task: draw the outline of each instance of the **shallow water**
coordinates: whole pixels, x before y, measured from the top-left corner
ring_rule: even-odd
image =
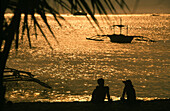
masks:
[[[36,40],[32,26],[30,27],[31,35],[32,49],[29,49],[28,40],[25,33],[23,41],[20,39],[20,46],[17,53],[16,53],[15,49],[12,49],[7,64],[8,67],[31,72],[38,79],[50,85],[54,89],[47,89],[34,82],[10,82],[6,83],[7,87],[7,93],[6,95],[7,99],[15,102],[32,101],[48,101],[52,102],[57,101],[90,101],[92,91],[96,87],[97,83],[96,80],[101,77],[105,79],[105,85],[110,86],[110,94],[115,101],[121,96],[123,88],[122,80],[131,79],[136,90],[137,98],[147,100],[157,98],[169,98],[170,92],[169,82],[170,82],[169,62],[170,36],[170,22],[169,24],[170,14],[162,14],[159,16],[150,16],[150,14],[144,15],[110,15],[110,23],[103,22],[100,16],[98,16],[100,25],[105,34],[112,34],[114,30],[111,30],[109,25],[119,24],[119,19],[122,18],[123,25],[128,25],[129,35],[137,35],[147,37],[158,42],[139,41],[134,39],[131,43],[127,44],[111,43],[108,38],[103,38],[105,41],[96,41],[86,40],[86,37],[90,37],[101,33],[97,27],[96,31],[84,17],[65,16],[65,18],[71,25],[71,26],[62,20],[63,26],[61,29],[56,21],[50,16],[47,17],[59,44],[55,40],[50,32],[38,15],[37,18],[53,49],[52,51],[38,29],[38,37]],[[119,33],[117,28],[115,33]],[[126,33],[125,28],[122,33]]]

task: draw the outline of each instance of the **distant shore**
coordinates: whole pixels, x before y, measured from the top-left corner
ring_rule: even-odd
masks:
[[[103,104],[96,104],[89,102],[56,102],[52,103],[48,102],[30,102],[12,103],[8,103],[4,105],[3,111],[169,111],[170,107],[170,99],[157,99],[159,100],[143,101],[138,101],[137,104],[131,105],[124,103],[120,101],[115,101],[110,103],[106,102]]]

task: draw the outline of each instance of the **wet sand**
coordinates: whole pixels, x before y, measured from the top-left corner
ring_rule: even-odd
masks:
[[[169,111],[170,107],[170,99],[163,99],[165,100],[161,100],[143,101],[138,101],[138,103],[134,105],[132,105],[126,104],[120,101],[116,101],[109,103],[107,102],[103,104],[96,104],[88,102],[57,102],[53,103],[45,102],[31,102],[15,103],[11,103],[5,104],[3,110],[6,111]]]

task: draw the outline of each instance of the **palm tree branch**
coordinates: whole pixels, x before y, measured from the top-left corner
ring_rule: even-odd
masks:
[[[61,5],[63,7],[70,12],[72,11],[70,10],[68,5],[64,2],[60,0],[61,1],[56,0],[55,1]]]
[[[105,3],[109,9],[112,14],[113,14],[113,13],[112,9],[107,1],[108,0],[104,0]]]
[[[94,15],[91,10],[87,3],[83,0],[80,0],[80,2],[81,2],[88,13],[96,24],[100,30],[101,31],[103,32],[103,30],[101,29],[99,24],[97,20],[94,16]]]
[[[27,36],[29,43],[29,47],[31,48],[32,47],[31,44],[30,33],[28,25],[28,14],[25,14],[26,20],[25,22],[24,20],[27,31]]]
[[[33,19],[32,17],[33,22],[34,26],[34,30],[36,39],[37,39],[37,33],[36,24],[34,20]]]
[[[16,34],[15,47],[16,51],[18,48],[19,36],[19,31],[20,30],[16,30]],[[16,24],[17,29],[19,29],[20,26],[21,14],[20,15],[19,20],[16,21],[17,23],[16,22],[17,26]]]
[[[87,15],[86,16],[87,19],[95,30],[97,32],[96,28],[91,21]],[[82,11],[85,12],[85,11],[79,1],[77,1],[77,3]]]
[[[51,29],[50,25],[48,24],[46,16],[44,12],[39,10],[38,12],[41,16],[41,17],[46,25],[53,36],[53,37],[56,41],[58,44],[58,42],[52,30]]]
[[[34,15],[32,13],[32,17],[35,23],[41,32],[46,41],[51,49],[53,50],[52,46],[51,45],[43,31],[37,21]]]
[[[107,1],[111,4],[110,5],[114,11],[116,14],[117,12],[113,4],[110,0]]]

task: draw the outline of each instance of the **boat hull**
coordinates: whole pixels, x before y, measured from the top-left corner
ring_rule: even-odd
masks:
[[[132,39],[133,41],[134,36],[128,36],[122,35],[114,34],[112,35],[107,35],[110,39],[111,42],[120,43],[131,43]]]

